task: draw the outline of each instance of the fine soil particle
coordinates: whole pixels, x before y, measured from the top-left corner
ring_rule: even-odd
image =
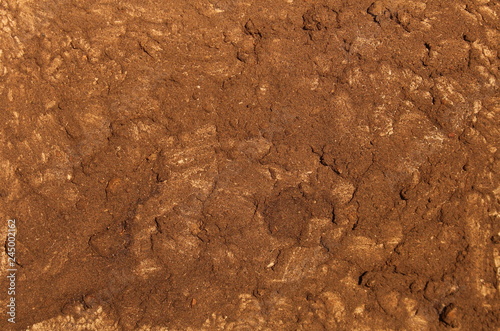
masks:
[[[14,0],[0,2],[0,220],[0,234],[7,239],[7,219],[17,219],[16,325],[8,322],[6,313],[0,320],[1,330],[497,330],[500,326],[500,89],[500,2],[492,0],[338,0],[186,1]],[[2,250],[0,304],[5,308],[8,301],[7,256]]]

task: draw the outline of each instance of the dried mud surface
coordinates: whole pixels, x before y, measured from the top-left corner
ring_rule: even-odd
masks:
[[[0,323],[1,330],[496,330],[500,328],[499,142],[500,118],[499,70],[500,32],[500,3],[492,0],[353,1],[348,0],[176,1],[57,1],[12,0],[0,2],[0,219],[16,218],[18,225],[18,290],[17,324],[8,324],[4,315]],[[2,289],[6,289],[6,254],[2,252]],[[5,291],[1,290],[0,303],[6,307]],[[0,233],[5,239],[7,227],[1,225]]]

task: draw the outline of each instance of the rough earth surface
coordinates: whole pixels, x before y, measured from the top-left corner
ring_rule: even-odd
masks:
[[[6,238],[8,218],[17,219],[18,292],[17,324],[10,324],[2,313],[1,330],[500,330],[500,91],[500,2],[493,0],[317,0],[195,0],[191,1],[1,0],[0,7],[0,213],[2,238]],[[0,304],[7,306],[7,256],[2,251]]]

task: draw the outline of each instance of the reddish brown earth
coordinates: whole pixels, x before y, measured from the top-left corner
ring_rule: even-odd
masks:
[[[500,2],[493,0],[420,0],[416,1],[292,0],[97,1],[4,0],[0,2],[0,220],[0,234],[6,239],[8,218],[17,220],[17,324],[7,323],[7,257],[3,251],[0,330],[500,330],[500,225],[499,221],[500,123]]]

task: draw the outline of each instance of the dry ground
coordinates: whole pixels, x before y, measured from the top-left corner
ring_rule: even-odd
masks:
[[[385,0],[262,0],[124,1],[74,0],[1,0],[0,5],[0,215],[0,235],[5,239],[9,217],[18,220],[17,324],[11,325],[3,313],[0,326],[4,330],[500,330],[500,225],[499,221],[500,121],[500,2],[493,0]],[[0,304],[7,303],[6,254],[2,252]]]

